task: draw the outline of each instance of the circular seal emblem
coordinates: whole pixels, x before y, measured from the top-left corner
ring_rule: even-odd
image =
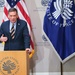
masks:
[[[0,0],[0,7],[4,7],[4,2],[5,4],[4,0]]]
[[[75,12],[74,14],[75,10],[74,12],[75,8],[74,10],[75,6],[73,5],[73,3],[74,5],[73,0],[63,0],[63,4],[62,5],[62,0],[55,0],[57,1],[50,0],[49,4],[48,5],[47,12],[47,16],[50,21],[51,21],[52,25],[59,26],[59,27],[63,27],[70,26],[74,24],[75,16]],[[53,10],[52,11],[52,9],[53,9]]]
[[[19,70],[19,64],[17,60],[15,58],[11,57],[7,57],[3,58],[0,62],[0,71],[2,75],[16,75]]]
[[[44,6],[48,6],[48,4],[49,0],[41,0],[41,4]]]

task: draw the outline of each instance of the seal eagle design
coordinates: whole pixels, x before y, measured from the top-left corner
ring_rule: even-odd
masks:
[[[52,13],[55,19],[57,19],[61,14],[61,16],[64,20],[63,26],[67,25],[66,24],[66,20],[68,19],[71,19],[71,17],[73,13],[73,11],[69,9],[72,8],[73,3],[72,5],[73,1],[69,0],[56,0],[56,2],[54,2],[55,11]]]

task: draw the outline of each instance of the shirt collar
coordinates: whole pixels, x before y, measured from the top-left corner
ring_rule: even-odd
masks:
[[[13,24],[16,25],[17,21]],[[14,23],[10,22],[11,25]]]

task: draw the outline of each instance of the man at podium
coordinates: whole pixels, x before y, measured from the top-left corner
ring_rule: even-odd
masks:
[[[2,23],[0,27],[0,40],[1,42],[5,42],[4,49],[5,51],[12,50],[28,50],[26,51],[31,52],[30,47],[30,38],[27,26],[27,23],[25,21],[18,18],[18,12],[16,8],[10,8],[8,12],[8,16],[9,20]]]

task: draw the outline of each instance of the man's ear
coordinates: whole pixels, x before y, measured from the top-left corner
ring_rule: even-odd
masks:
[[[19,18],[18,14],[17,17],[18,18]]]

